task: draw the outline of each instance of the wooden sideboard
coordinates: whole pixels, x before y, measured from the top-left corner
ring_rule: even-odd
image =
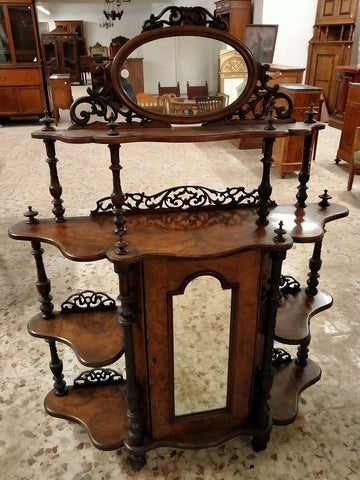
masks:
[[[305,112],[310,110],[310,105],[313,104],[316,111],[320,113],[322,88],[302,84],[285,84],[280,86],[280,91],[284,92],[292,99],[294,107],[294,118],[299,122],[303,122],[306,117]],[[283,178],[285,173],[299,171],[301,167],[301,159],[303,144],[302,138],[295,136],[283,138],[278,140],[274,146],[273,155],[274,165],[280,172]],[[313,149],[316,145],[317,135],[314,139]]]
[[[216,8],[215,13],[228,23],[228,32],[237,38],[241,40],[244,38],[245,26],[252,23],[252,0],[220,0],[215,2]]]
[[[49,77],[49,81],[50,93],[54,115],[55,121],[55,125],[57,125],[60,118],[59,109],[69,109],[73,101],[71,87],[70,74],[54,74]]]
[[[341,160],[351,163],[352,159],[352,151],[356,127],[360,125],[360,83],[350,83],[349,84],[348,94],[345,111],[342,132],[336,157],[337,164]]]
[[[271,79],[268,84],[272,86],[276,84],[301,84],[303,80],[303,75],[306,68],[284,65],[270,64],[269,75]]]
[[[329,118],[329,125],[335,128],[342,129],[347,100],[349,89],[349,83],[354,82],[356,83],[360,81],[360,68],[353,66],[339,66],[335,68],[336,85],[334,106],[334,110],[333,114]]]
[[[8,117],[17,116],[36,115],[43,114],[47,108],[46,91],[44,87],[44,78],[42,73],[40,57],[40,48],[36,31],[36,16],[34,8],[34,1],[27,0],[14,2],[7,2],[0,0],[0,18],[4,23],[4,31],[2,35],[2,42],[3,48],[0,53],[0,116]]]

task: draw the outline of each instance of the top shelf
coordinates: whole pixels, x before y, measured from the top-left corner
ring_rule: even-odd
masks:
[[[304,136],[311,135],[311,133],[325,128],[324,124],[319,122],[308,124],[303,122],[275,123],[276,130],[265,130],[266,123],[259,123],[239,121],[235,121],[224,124],[182,127],[146,127],[133,124],[118,124],[116,135],[109,135],[109,127],[93,128],[72,128],[65,130],[46,130],[36,131],[31,134],[33,138],[45,140],[56,140],[67,143],[80,144],[88,143],[111,144],[117,144],[137,142],[159,142],[174,143],[197,142],[220,141],[246,137],[267,138],[275,138],[291,136]]]

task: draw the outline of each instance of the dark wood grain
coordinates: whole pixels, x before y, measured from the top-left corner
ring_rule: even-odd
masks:
[[[60,397],[56,396],[53,390],[49,392],[45,399],[45,410],[49,415],[74,421],[85,427],[89,435],[91,442],[98,448],[102,450],[112,450],[120,448],[127,439],[127,421],[126,412],[125,389],[124,385],[116,386],[108,386],[81,388],[70,388],[67,395]]]
[[[323,291],[319,291],[315,296],[309,295],[303,290],[293,295],[290,294],[282,298],[277,314],[275,336],[275,340],[287,344],[298,344],[303,342],[309,337],[310,333],[309,323],[311,318],[318,313],[331,307],[332,303],[332,297],[327,293]]]
[[[306,367],[297,366],[294,360],[289,364],[274,368],[274,378],[270,402],[271,416],[275,425],[286,425],[292,423],[296,418],[298,410],[298,401],[300,393],[305,389],[318,381],[321,376],[321,368],[311,360],[308,359]]]
[[[52,319],[43,319],[40,313],[33,317],[28,324],[28,330],[31,335],[49,340],[54,340],[59,341],[68,345],[73,349],[79,360],[83,365],[97,367],[111,364],[122,356],[124,343],[122,327],[118,324],[118,313],[115,311],[74,313],[64,313],[56,312]]]

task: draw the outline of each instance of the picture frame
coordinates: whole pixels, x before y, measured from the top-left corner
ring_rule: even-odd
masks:
[[[245,26],[244,43],[249,47],[257,61],[264,63],[272,63],[273,59],[276,42],[278,27],[278,25],[251,24]]]

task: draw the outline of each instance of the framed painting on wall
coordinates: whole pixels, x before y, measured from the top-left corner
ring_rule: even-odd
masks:
[[[244,43],[249,47],[257,61],[265,63],[272,63],[275,47],[278,29],[278,25],[261,25],[252,24],[250,25],[246,25],[245,28]]]

